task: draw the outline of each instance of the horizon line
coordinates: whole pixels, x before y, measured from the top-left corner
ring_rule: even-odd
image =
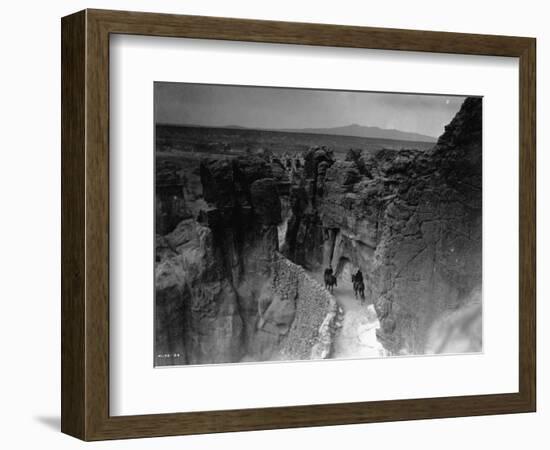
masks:
[[[205,125],[193,123],[158,122],[155,122],[155,126],[159,125],[164,126],[186,127],[205,128],[213,128],[234,129],[241,128],[247,130],[291,132],[300,132],[304,130],[329,130],[337,128],[344,128],[353,126],[357,126],[365,128],[370,128],[387,131],[396,131],[400,133],[416,134],[418,136],[423,136],[435,140],[439,139],[439,136],[434,136],[414,131],[400,130],[399,128],[385,128],[374,125],[363,125],[356,123],[351,123],[347,125],[338,125],[327,127],[314,127],[292,128],[278,128],[256,127],[249,127],[242,125],[231,124],[227,125]],[[362,137],[369,137],[367,136],[341,135],[339,136]],[[386,138],[377,138],[380,139],[388,139]],[[314,133],[318,135],[322,133]]]
[[[242,129],[254,131],[288,132],[293,133],[316,134],[334,136],[340,136],[360,138],[373,139],[390,140],[420,142],[430,143],[435,142],[439,139],[439,135],[437,137],[411,131],[406,131],[393,128],[384,128],[376,126],[359,125],[355,123],[347,125],[328,127],[285,128],[279,128],[249,127],[238,125],[207,125],[184,123],[177,123],[159,122],[154,124],[157,126],[191,127],[200,128],[236,129]],[[394,131],[402,133],[407,133],[414,134],[420,137],[424,137],[432,139],[433,141],[414,139],[399,139],[383,137],[373,137],[341,134],[321,133],[308,133],[307,130],[330,130],[336,128],[345,128],[345,127],[356,125],[366,128],[371,128],[388,131]]]

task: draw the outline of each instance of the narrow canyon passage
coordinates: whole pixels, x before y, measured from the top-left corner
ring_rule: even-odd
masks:
[[[343,309],[343,316],[339,320],[340,325],[334,336],[333,348],[331,358],[368,358],[386,356],[387,352],[377,339],[376,331],[380,326],[373,304],[355,298],[352,285],[350,268],[347,264],[337,277],[338,286],[334,288],[333,295],[337,303]],[[322,273],[310,273],[319,283],[324,284]]]
[[[179,144],[177,151],[169,146],[182,140],[195,149],[197,139],[205,145],[214,142],[256,142],[256,148],[271,135],[256,131],[173,128],[164,131],[168,148],[161,142],[156,154],[155,329],[156,365],[235,363],[245,358],[250,361],[372,358],[393,355],[481,351],[482,196],[481,99],[468,97],[439,140],[428,148],[389,148],[377,143],[375,148],[336,150],[322,144],[301,148],[286,133],[278,152],[266,149],[212,152],[208,145],[196,153]],[[354,295],[350,275],[362,268],[367,299],[363,305]],[[339,282],[332,294],[324,289],[323,272],[331,264]]]

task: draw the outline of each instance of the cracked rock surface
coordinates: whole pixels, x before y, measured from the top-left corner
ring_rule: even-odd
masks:
[[[363,327],[367,342],[380,355],[416,354],[481,350],[482,174],[482,99],[468,97],[431,150],[387,149],[364,152],[353,149],[338,159],[329,147],[310,147],[294,165],[263,152],[209,158],[189,153],[165,156],[157,160],[156,181],[155,347],[157,365],[328,358],[334,356],[335,333],[355,338],[352,328]],[[357,308],[350,293],[348,312],[340,311],[332,295],[319,283],[319,275],[330,264],[339,278],[361,268],[365,283],[365,305]],[[442,337],[447,329],[458,335],[465,330],[471,339],[464,341]],[[377,324],[376,330],[366,327],[364,319]],[[347,349],[339,349],[342,356],[353,357]],[[342,316],[352,311],[354,320]]]
[[[173,161],[165,161],[157,166],[157,222],[155,280],[155,360],[158,365],[204,364],[249,361],[308,359],[327,357],[330,353],[335,302],[331,296],[299,266],[279,254],[279,226],[281,222],[281,198],[288,195],[288,176],[280,171],[280,165],[271,163],[264,158],[248,155],[234,158],[208,158],[180,161],[181,167]]]
[[[481,99],[468,97],[432,150],[382,150],[368,156],[351,150],[344,161],[336,161],[330,151],[318,148],[310,150],[305,156],[305,167],[302,181],[291,188],[290,202],[292,210],[283,252],[292,260],[313,270],[332,264],[338,271],[344,261],[361,268],[364,275],[368,300],[373,303],[381,325],[377,337],[391,354],[421,354],[425,352],[428,333],[434,323],[451,311],[456,311],[472,302],[480,303],[482,235],[482,158]]]

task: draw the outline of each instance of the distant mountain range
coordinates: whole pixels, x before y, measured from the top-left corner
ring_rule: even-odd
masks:
[[[352,125],[338,127],[326,128],[289,129],[277,131],[295,132],[315,134],[344,135],[349,136],[395,140],[412,141],[435,142],[438,140],[431,136],[410,132],[401,131],[396,129],[387,129],[378,127],[364,126],[356,124],[350,124]]]
[[[430,136],[412,132],[407,132],[395,129],[387,129],[378,127],[364,126],[356,124],[347,125],[347,126],[324,128],[283,129],[267,129],[270,131],[317,134],[336,135],[360,137],[395,140],[408,141],[436,142],[437,138]],[[223,128],[242,129],[247,129],[246,127],[238,126],[228,126]]]
[[[160,123],[156,125],[193,127],[202,128],[217,128],[251,130],[260,130],[278,132],[314,134],[334,135],[359,137],[394,140],[405,141],[414,141],[434,143],[438,140],[435,137],[412,132],[407,132],[395,129],[387,129],[378,127],[353,124],[345,126],[324,128],[279,129],[261,128],[252,128],[234,125],[211,127],[203,125],[189,124],[183,124],[179,125],[166,123]]]

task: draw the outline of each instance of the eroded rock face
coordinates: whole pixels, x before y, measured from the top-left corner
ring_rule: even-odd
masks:
[[[380,151],[366,154],[353,149],[340,161],[328,148],[314,147],[289,167],[268,153],[196,161],[191,173],[169,161],[158,166],[156,272],[156,343],[158,364],[198,364],[224,362],[322,358],[329,357],[337,309],[334,299],[307,274],[331,265],[338,275],[344,266],[362,269],[367,301],[373,304],[380,323],[378,339],[391,354],[481,350],[480,320],[470,320],[481,312],[481,280],[482,198],[481,99],[469,98],[431,151],[409,149]],[[480,339],[457,343],[445,338],[444,328],[462,329],[462,319],[477,328],[469,334]]]
[[[264,159],[250,155],[241,157],[200,161],[201,196],[199,200],[202,207],[195,217],[182,219],[170,233],[157,235],[155,280],[156,292],[156,363],[160,365],[175,364],[197,364],[280,359],[297,359],[322,340],[328,355],[330,344],[330,329],[319,336],[319,329],[333,306],[327,293],[304,273],[302,269],[288,261],[279,252],[279,227],[282,222],[280,197],[288,191],[288,177],[272,170],[273,165]],[[303,286],[307,280],[321,290],[318,294],[307,293]],[[159,217],[166,224],[182,217],[165,214]],[[308,313],[308,305],[317,307],[315,314]],[[289,345],[288,340],[298,340],[299,344]],[[180,185],[180,178],[174,175],[175,184]],[[174,194],[186,206],[183,197]]]
[[[358,155],[356,151],[349,152],[345,161],[334,161],[329,151],[312,148],[305,156],[304,179],[291,189],[292,214],[290,218],[284,252],[289,258],[299,264],[340,267],[342,261],[349,261],[364,272],[367,298],[373,302],[381,324],[378,337],[387,349],[394,353],[409,353],[420,354],[425,352],[427,334],[434,322],[447,313],[462,308],[474,299],[472,292],[481,286],[481,172],[482,168],[481,125],[481,99],[468,98],[431,151],[405,150],[384,150],[368,155]]]
[[[238,301],[237,294],[223,268],[219,252],[213,244],[212,230],[191,219],[181,222],[173,232],[157,241],[157,249],[162,255],[156,266],[155,276],[156,296],[156,338],[157,360],[158,364],[197,364],[207,360],[211,362],[230,362],[242,352],[240,347],[243,325],[238,312]],[[170,361],[158,355],[171,354]]]
[[[480,288],[482,269],[482,192],[481,99],[468,98],[432,151],[425,155],[417,155],[399,166],[412,176],[408,182],[402,182],[393,189],[398,195],[385,207],[379,247],[377,245],[373,270],[377,288],[375,306],[381,320],[382,330],[379,337],[391,350],[415,353],[424,352],[428,330],[441,316],[463,307],[473,300],[475,290]],[[392,176],[399,177],[400,171]]]
[[[317,270],[323,265],[324,243],[326,239],[324,227],[319,215],[318,201],[324,196],[324,182],[327,170],[335,162],[332,152],[324,148],[316,147],[309,150],[304,156],[304,165],[301,176],[297,178],[291,187],[289,199],[291,214],[288,220],[285,242],[282,248],[283,254],[299,265],[313,271]]]

